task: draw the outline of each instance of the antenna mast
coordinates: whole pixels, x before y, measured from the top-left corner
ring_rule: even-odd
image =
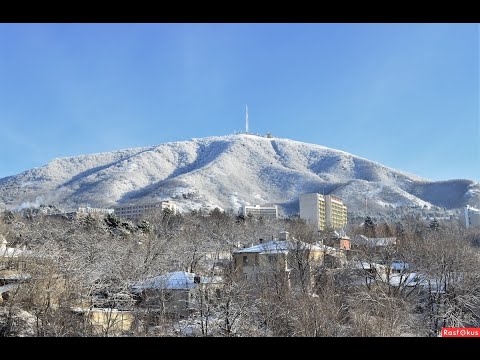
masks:
[[[246,133],[248,133],[248,107],[246,104]]]

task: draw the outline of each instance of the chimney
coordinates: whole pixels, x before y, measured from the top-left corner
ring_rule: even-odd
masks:
[[[279,234],[279,240],[283,240],[284,241],[289,240],[289,232],[287,231],[281,231]]]

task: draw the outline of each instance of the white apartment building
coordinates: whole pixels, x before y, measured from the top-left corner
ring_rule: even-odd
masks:
[[[464,220],[466,228],[468,228],[471,226],[480,226],[480,210],[471,207],[467,205],[465,208],[464,215]]]
[[[335,229],[342,229],[347,223],[347,208],[343,203],[341,199],[332,195],[323,195],[316,193],[309,193],[305,194],[301,194],[299,199],[300,207],[300,218],[304,219],[309,223],[315,224],[318,230],[324,230],[328,227]]]
[[[77,214],[85,214],[98,215],[102,215],[113,214],[115,209],[101,208],[83,207],[79,207],[77,210]]]
[[[135,219],[140,217],[144,212],[154,210],[158,210],[162,211],[168,209],[174,213],[172,214],[176,214],[176,205],[174,201],[169,200],[167,201],[163,201],[151,204],[134,205],[114,207],[114,214],[119,217],[122,217],[128,219]]]
[[[277,205],[268,206],[252,205],[243,205],[240,209],[240,213],[245,217],[249,215],[256,217],[269,218],[278,218],[278,210]]]

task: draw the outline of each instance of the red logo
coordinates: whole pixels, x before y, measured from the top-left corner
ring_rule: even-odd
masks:
[[[480,337],[480,328],[442,328],[441,332],[441,336],[444,337]]]

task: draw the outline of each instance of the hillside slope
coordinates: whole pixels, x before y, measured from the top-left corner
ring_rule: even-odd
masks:
[[[402,205],[418,206],[431,205],[449,208],[456,208],[466,205],[480,206],[480,183],[468,180],[454,180],[435,182],[386,167],[378,163],[341,151],[313,144],[278,138],[266,138],[254,135],[239,134],[195,139],[187,141],[173,142],[153,146],[55,159],[44,166],[26,171],[14,176],[0,179],[0,200],[10,207],[43,203],[68,208],[84,205],[108,207],[123,203],[149,202],[161,199],[175,199],[181,211],[203,208],[237,209],[243,203],[257,204],[268,203],[279,203],[286,214],[298,212],[298,195],[305,192],[333,193],[341,197],[351,209],[364,206],[366,197],[369,206]]]

